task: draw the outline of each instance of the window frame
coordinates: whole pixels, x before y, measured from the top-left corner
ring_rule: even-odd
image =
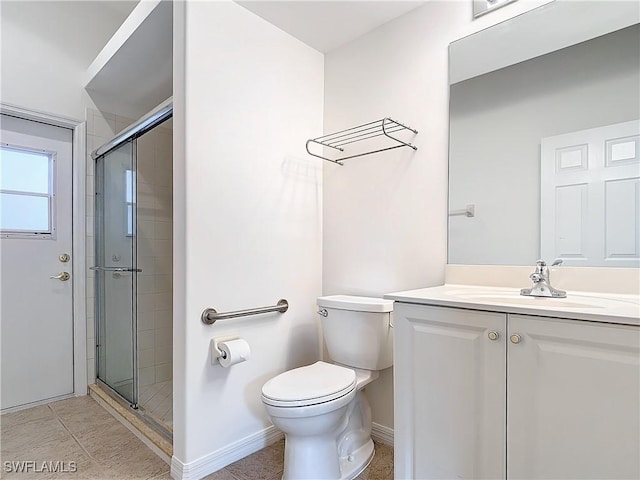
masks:
[[[2,229],[0,226],[0,237],[6,239],[12,238],[19,239],[31,239],[56,240],[56,222],[57,218],[55,201],[56,197],[57,152],[53,151],[28,147],[0,142],[0,147],[3,149],[48,156],[49,192],[46,194],[34,192],[19,191],[7,190],[0,188],[0,193],[33,197],[48,198],[48,217],[49,229],[46,231],[34,231],[31,229]]]

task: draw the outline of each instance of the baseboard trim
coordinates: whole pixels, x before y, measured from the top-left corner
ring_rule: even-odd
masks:
[[[20,405],[3,409],[0,408],[0,415],[11,413],[30,408],[37,406],[45,405],[62,400],[72,398],[77,395],[73,393],[69,393],[61,396],[49,398],[42,400]]]
[[[262,449],[271,444],[276,442],[285,436],[273,425],[255,433],[189,463],[183,463],[178,459],[174,455],[171,460],[171,474],[174,479],[181,480],[198,480],[230,464]]]
[[[375,423],[372,423],[372,431],[371,435],[373,440],[394,447],[394,429]]]

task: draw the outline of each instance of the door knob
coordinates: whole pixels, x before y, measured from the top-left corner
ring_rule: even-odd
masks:
[[[499,333],[495,331],[492,331],[488,332],[488,338],[493,341],[495,341],[499,339]]]
[[[70,274],[67,272],[62,272],[57,275],[49,277],[52,279],[57,279],[61,281],[66,281],[70,279]]]
[[[510,341],[515,344],[516,344],[520,343],[522,339],[520,335],[518,334],[512,334],[510,337]]]

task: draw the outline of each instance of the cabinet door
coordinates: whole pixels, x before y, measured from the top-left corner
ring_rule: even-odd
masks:
[[[506,314],[395,303],[395,363],[394,368],[395,394],[395,479],[451,479],[456,478],[479,479],[486,478],[494,480],[505,477],[505,406]],[[495,332],[500,336],[494,340],[489,340],[488,332]]]
[[[513,315],[509,315],[508,327],[510,335],[520,335],[519,343],[508,342],[508,379],[507,476],[511,479],[640,479],[640,328],[636,327]]]

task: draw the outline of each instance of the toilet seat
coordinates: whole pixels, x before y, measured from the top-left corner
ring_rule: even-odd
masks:
[[[262,388],[262,399],[265,404],[278,407],[301,407],[315,405],[328,402],[343,397],[356,389],[356,372],[351,369],[320,361],[311,365],[297,368],[283,373],[269,380]]]

